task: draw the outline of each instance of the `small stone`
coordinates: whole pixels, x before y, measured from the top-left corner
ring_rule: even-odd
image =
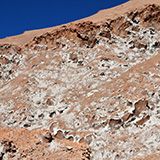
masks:
[[[74,138],[71,136],[66,139],[69,139],[67,140],[74,141]]]
[[[76,54],[71,54],[70,57],[71,60],[75,62],[79,61],[78,60],[78,58]]]
[[[105,76],[105,73],[103,72],[99,74],[102,76]]]
[[[50,106],[54,104],[53,103],[51,99],[47,99],[46,104]]]
[[[66,146],[67,150],[71,150],[74,149],[70,146]]]
[[[116,129],[117,127],[117,130],[120,126],[121,124],[122,126],[122,120],[120,119],[112,119],[112,117],[109,121],[109,126],[112,128]]]
[[[51,119],[56,113],[56,111],[54,111],[50,113],[49,116]]]
[[[24,124],[25,129],[26,128],[31,127],[31,124],[26,124],[28,123]]]
[[[49,131],[47,131],[43,136],[43,141],[47,143],[53,142],[51,141],[54,139]]]
[[[64,139],[64,136],[62,131],[60,130],[58,130],[55,136],[55,138],[60,139],[60,140]]]

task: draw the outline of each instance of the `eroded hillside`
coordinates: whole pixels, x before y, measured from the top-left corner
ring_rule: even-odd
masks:
[[[9,43],[1,44],[0,49],[0,127],[0,159],[95,159],[93,160],[102,159],[123,159],[127,160],[134,159],[160,159],[160,55],[159,51],[160,43],[160,4],[147,4],[140,8],[129,11],[113,19],[107,18],[100,22],[87,21],[67,24],[59,27],[35,37],[23,46]]]

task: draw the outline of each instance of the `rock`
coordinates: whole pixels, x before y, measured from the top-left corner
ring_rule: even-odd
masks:
[[[3,151],[4,149],[5,153],[9,152],[13,153],[17,152],[17,149],[13,142],[14,141],[10,141],[5,139],[1,141],[1,145],[3,145],[4,146]]]
[[[25,128],[32,127],[30,126],[32,125],[27,123],[23,125]]]
[[[64,139],[64,136],[62,131],[60,130],[59,129],[55,135],[55,138],[57,138],[61,140]]]
[[[140,120],[135,123],[138,125],[142,125],[150,119],[150,117],[151,116],[147,115],[145,116]]]
[[[78,56],[75,54],[71,54],[70,57],[71,60],[75,62],[78,62]]]
[[[130,119],[133,115],[132,113],[126,113],[122,118],[123,122],[125,122]]]
[[[45,134],[43,136],[43,142],[49,143],[52,142],[53,138],[54,139],[49,131],[45,132]]]
[[[82,159],[85,158],[83,159],[91,160],[92,156],[91,158],[91,153],[92,153],[90,148],[82,148],[83,152],[82,155]]]
[[[155,42],[153,45],[153,47],[158,48],[160,48],[160,42]]]
[[[103,30],[99,35],[103,37],[105,37],[109,39],[110,41],[111,37],[111,33],[112,32]]]
[[[54,111],[50,113],[49,116],[51,119],[56,113],[56,111]]]
[[[90,143],[91,143],[93,139],[92,135],[87,135],[84,140],[83,143],[90,145]]]
[[[112,117],[109,121],[109,126],[113,129],[117,129],[121,126],[119,125],[122,125],[122,120],[120,119],[112,119]]]
[[[139,114],[143,111],[147,109],[147,105],[148,101],[146,100],[139,100],[139,101],[135,103],[135,107],[134,114],[135,116],[139,116]]]
[[[84,137],[82,137],[79,141],[79,143],[84,143]]]
[[[47,99],[46,104],[50,106],[54,104],[53,103],[51,99]]]
[[[74,137],[73,136],[69,136],[67,139],[71,141],[74,141]]]
[[[69,151],[73,149],[71,146],[66,146],[67,150]]]
[[[102,76],[105,76],[105,73],[103,72],[99,74]]]

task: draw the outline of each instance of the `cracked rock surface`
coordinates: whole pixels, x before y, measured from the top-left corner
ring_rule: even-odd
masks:
[[[21,39],[21,43],[16,41],[16,37],[7,38],[0,41],[0,151],[0,159],[25,159],[29,160],[33,159],[65,160],[69,159],[84,160],[96,160],[100,159],[109,160],[134,160],[149,159],[156,160],[160,159],[160,50],[160,2],[155,0],[151,3],[149,0],[143,1],[141,5],[137,0],[130,0],[132,1],[112,9],[101,11],[95,15],[83,20],[53,28],[36,31],[28,32],[18,36],[17,39]],[[112,11],[113,16],[104,15]],[[100,18],[94,19],[102,14],[104,19]],[[15,39],[16,43],[10,42]],[[134,7],[130,8],[131,3]]]

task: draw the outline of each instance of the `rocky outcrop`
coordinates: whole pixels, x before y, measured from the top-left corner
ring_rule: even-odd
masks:
[[[46,33],[42,35],[39,37],[35,37],[30,43],[25,46],[30,47],[34,47],[32,48],[36,50],[41,49],[47,49],[51,47],[57,47],[55,48],[63,47],[61,48],[65,47],[65,45],[61,39],[73,39],[74,41],[74,43],[78,43],[80,47],[81,46],[83,47],[85,46],[91,48],[93,48],[98,42],[98,41],[95,36],[96,36],[96,32],[95,28],[99,28],[99,26],[97,26],[91,22],[88,21],[88,22],[79,23],[74,25],[69,26],[63,26],[59,29],[55,30],[56,31]],[[47,46],[47,47],[44,46],[48,45]]]

